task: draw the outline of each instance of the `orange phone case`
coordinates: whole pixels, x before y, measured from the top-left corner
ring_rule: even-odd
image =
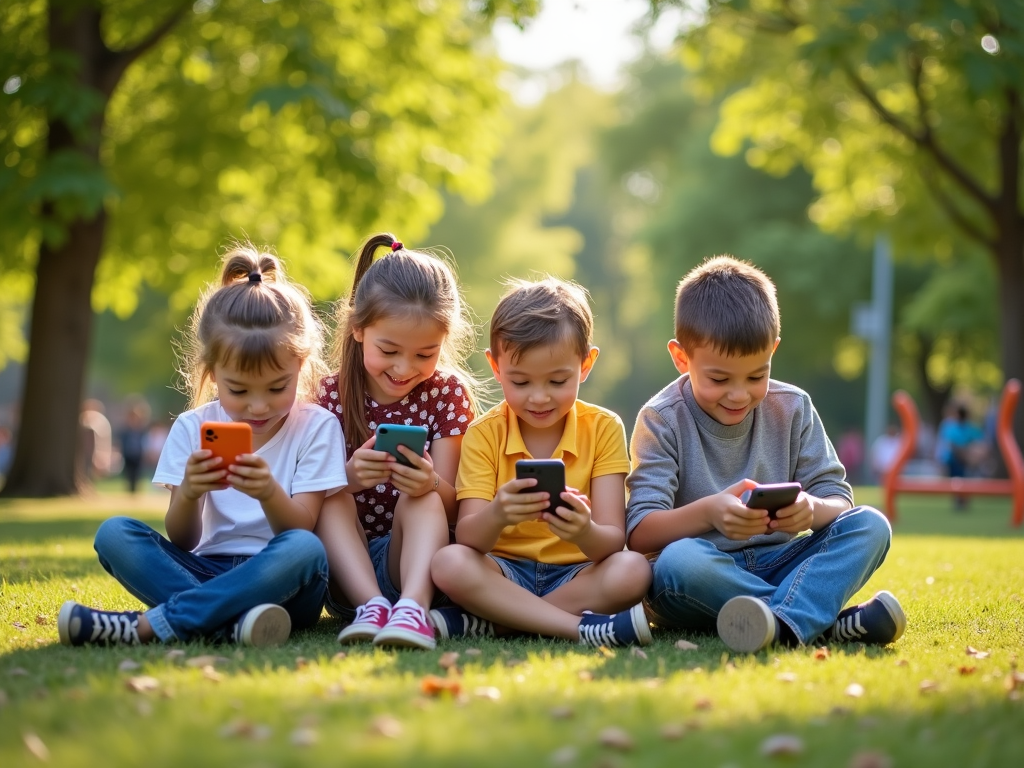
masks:
[[[235,458],[241,454],[252,453],[252,431],[249,424],[242,422],[204,422],[201,426],[201,448],[211,450],[215,456],[220,456],[223,460],[221,468],[226,468],[235,462]]]

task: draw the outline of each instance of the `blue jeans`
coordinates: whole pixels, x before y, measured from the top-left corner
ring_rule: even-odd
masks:
[[[327,586],[327,560],[323,545],[313,533],[302,530],[290,530],[273,537],[262,551],[254,555],[197,555],[178,547],[142,522],[124,517],[113,517],[103,522],[97,532],[94,543],[101,565],[133,595],[150,607],[146,615],[158,639],[164,642],[197,638],[226,639],[234,622],[242,613],[259,604],[272,603],[280,605],[288,611],[294,628],[310,627],[320,617]]]
[[[823,529],[782,544],[722,552],[707,540],[696,538],[681,539],[664,548],[653,565],[653,583],[645,602],[657,626],[714,633],[717,615],[728,599],[743,595],[762,599],[779,619],[791,629],[800,643],[809,643],[832,626],[844,605],[866,582],[883,561],[891,542],[891,527],[882,513],[870,507],[858,507],[844,512]]]
[[[593,565],[589,561],[563,565],[543,563],[525,559],[504,558],[492,555],[487,555],[497,563],[505,578],[537,596],[542,597],[570,581],[582,570]]]

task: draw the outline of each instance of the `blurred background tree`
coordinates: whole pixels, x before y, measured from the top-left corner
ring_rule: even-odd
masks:
[[[1016,0],[977,2],[910,0],[894,3],[877,0],[712,0],[701,4],[701,21],[685,32],[682,58],[696,74],[702,96],[724,98],[711,144],[722,155],[742,153],[750,166],[781,175],[800,165],[811,174],[817,197],[809,209],[811,219],[827,232],[891,233],[897,253],[911,261],[928,257],[940,265],[913,301],[898,314],[905,337],[896,348],[912,354],[933,405],[957,382],[996,387],[1002,376],[1024,378],[1024,211],[1021,200],[1022,92],[1024,85],[1024,5]],[[1000,367],[992,364],[993,304],[997,313]],[[1017,440],[1024,438],[1024,410],[1018,410]],[[653,0],[654,9],[694,3]]]
[[[4,79],[0,134],[0,235],[3,276],[0,337],[18,338],[9,305],[32,302],[29,344],[5,346],[4,358],[27,356],[17,449],[3,494],[26,496],[68,494],[76,489],[74,466],[79,404],[84,388],[94,309],[125,317],[134,311],[144,285],[153,288],[179,318],[216,271],[212,256],[229,236],[274,243],[295,277],[325,298],[339,295],[348,271],[346,256],[365,234],[385,226],[418,235],[441,213],[441,189],[478,199],[490,191],[489,164],[503,132],[497,58],[485,44],[493,13],[529,14],[534,0],[484,3],[482,14],[463,0],[397,1],[377,4],[348,0],[255,3],[237,0],[159,2],[88,0],[9,0],[0,6],[0,71]]]

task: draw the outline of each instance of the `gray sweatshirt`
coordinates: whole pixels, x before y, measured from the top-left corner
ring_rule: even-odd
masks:
[[[800,482],[805,492],[817,497],[842,497],[853,503],[852,487],[845,481],[845,470],[829,440],[808,394],[795,386],[770,379],[767,397],[737,425],[725,426],[703,411],[694,399],[688,374],[683,375],[649,400],[638,415],[631,441],[632,471],[626,481],[629,496],[627,508],[627,538],[644,517],[654,511],[677,508],[719,492],[746,477],[759,483]],[[715,530],[699,536],[714,543],[722,551],[732,551],[751,546],[782,543],[794,538],[792,534],[780,532],[756,536],[744,541],[731,540]]]

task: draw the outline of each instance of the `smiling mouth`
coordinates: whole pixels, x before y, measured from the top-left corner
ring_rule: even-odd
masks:
[[[396,386],[403,386],[414,380],[410,377],[409,379],[401,380],[396,379],[390,375],[385,373],[385,375],[392,384]]]
[[[260,427],[264,425],[269,422],[269,419],[262,419],[258,420],[254,419],[250,419],[246,422],[254,427]]]
[[[547,417],[553,413],[555,409],[549,409],[542,411],[528,410],[529,413],[534,417],[538,419],[542,419]]]

